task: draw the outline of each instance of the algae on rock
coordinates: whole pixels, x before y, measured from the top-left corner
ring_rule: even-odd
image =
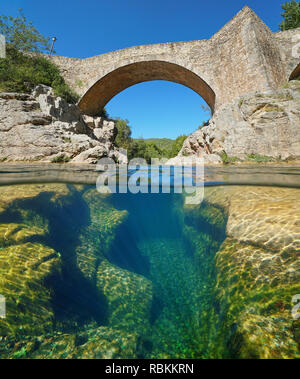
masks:
[[[291,302],[293,295],[300,293],[300,265],[299,256],[300,248],[298,236],[300,231],[299,220],[300,198],[296,189],[261,187],[244,187],[242,192],[237,186],[222,188],[208,189],[206,193],[206,201],[216,205],[224,207],[224,212],[228,213],[227,232],[227,237],[217,254],[215,262],[216,270],[216,284],[214,291],[217,307],[212,310],[212,323],[210,353],[215,357],[264,358],[299,358],[299,336],[296,332],[295,323],[291,314]]]

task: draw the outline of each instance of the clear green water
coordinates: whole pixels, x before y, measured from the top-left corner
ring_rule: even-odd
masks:
[[[299,358],[300,326],[298,321],[292,317],[292,297],[300,292],[299,242],[299,215],[297,205],[300,200],[300,189],[269,187],[208,187],[202,205],[189,207],[185,205],[183,195],[176,194],[100,195],[93,186],[67,184],[33,184],[0,188],[0,292],[6,299],[6,318],[0,319],[0,358],[276,358]],[[271,243],[272,236],[277,238]]]

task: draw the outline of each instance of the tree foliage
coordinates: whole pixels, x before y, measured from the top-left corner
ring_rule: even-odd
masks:
[[[151,158],[171,158],[176,156],[181,149],[184,141],[188,137],[184,135],[178,137],[175,141],[171,141],[171,144],[169,145],[162,144],[168,147],[164,148],[160,146],[159,139],[152,140],[136,139],[131,138],[131,128],[129,124],[128,120],[116,119],[116,126],[118,131],[115,142],[117,147],[126,149],[128,154],[128,159],[130,160],[134,158],[142,158],[146,160],[150,165],[151,161]]]
[[[8,16],[4,15],[0,15],[0,34],[3,34],[6,38],[6,42],[8,46],[13,48],[19,51],[32,52],[45,52],[50,50],[50,46],[49,39],[40,34],[37,29],[33,26],[32,22],[27,20],[21,9],[19,9],[19,15],[16,17]]]
[[[35,86],[39,84],[43,84],[52,87],[55,95],[66,99],[66,101],[76,103],[79,97],[68,87],[60,73],[58,67],[47,59],[39,56],[25,54],[8,45],[6,57],[5,59],[0,59],[0,90],[8,92],[21,92],[30,93]]]
[[[131,129],[129,125],[129,121],[118,118],[116,121],[117,135],[115,141],[116,146],[120,148],[122,148],[128,150],[132,142],[131,133]]]
[[[170,157],[174,157],[177,156],[183,145],[187,137],[186,135],[182,135],[178,137],[177,136],[176,140],[175,140],[170,153]]]
[[[155,144],[151,142],[152,143],[146,143],[144,140],[141,139],[137,140],[133,140],[129,147],[128,152],[128,159],[130,160],[134,158],[141,158],[145,159],[148,164],[150,164],[152,158],[161,158],[166,157],[161,149]]]
[[[19,16],[15,17],[2,15],[0,17],[0,33],[6,37],[7,46],[6,47],[6,58],[0,60],[0,90],[10,92],[22,92],[29,93],[37,84],[43,84],[52,87],[55,95],[63,98],[70,102],[77,102],[79,96],[71,90],[62,77],[57,66],[45,58],[34,53],[43,52],[49,50],[49,38],[43,37],[37,30],[29,20],[28,22],[21,9],[19,10]]]
[[[292,29],[300,27],[300,2],[298,1],[292,0],[294,1],[287,2],[283,4],[282,3],[282,8],[284,11],[282,14],[283,19],[279,27],[281,31]]]

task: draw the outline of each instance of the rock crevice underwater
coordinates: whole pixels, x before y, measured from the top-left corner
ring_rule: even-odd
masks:
[[[299,221],[300,198],[298,189],[245,186],[206,187],[204,200],[199,207],[184,205],[184,196],[172,194],[146,195],[100,195],[91,185],[36,184],[0,187],[0,294],[5,296],[7,303],[7,317],[0,320],[0,358],[264,358],[299,358],[299,320],[294,320],[291,314],[291,297],[300,292]]]

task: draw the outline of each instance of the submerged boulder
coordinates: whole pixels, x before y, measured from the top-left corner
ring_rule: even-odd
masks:
[[[0,233],[0,240],[5,242],[6,247],[1,247],[0,252],[0,293],[5,297],[7,312],[5,319],[0,320],[0,333],[2,337],[14,335],[26,336],[41,334],[53,330],[53,321],[54,313],[51,301],[51,291],[45,285],[45,281],[52,275],[58,275],[60,268],[60,261],[58,255],[54,250],[39,243],[25,242],[44,232],[40,230],[29,230],[24,226],[19,225],[18,227],[10,225],[2,225]]]
[[[98,328],[91,328],[85,331],[80,331],[77,333],[57,333],[47,335],[47,338],[35,337],[25,339],[16,343],[14,347],[8,351],[0,349],[1,357],[13,359],[24,359],[28,358],[33,359],[131,359],[138,358],[137,352],[140,350],[141,340],[136,334],[103,326]]]
[[[211,353],[214,357],[257,358],[300,358],[299,345],[300,341],[297,333],[296,322],[291,315],[293,296],[300,293],[300,263],[299,258],[300,246],[298,237],[300,233],[299,216],[300,201],[297,189],[261,187],[243,187],[242,192],[240,187],[231,186],[207,189],[205,198],[207,203],[222,208],[228,216],[226,231],[226,238],[216,255],[215,261],[216,279],[214,290],[215,306],[212,310],[211,340],[220,342],[213,344]]]
[[[98,268],[97,275],[97,286],[104,294],[108,300],[109,318],[109,325],[117,329],[130,331],[134,330],[138,334],[145,335],[149,333],[150,325],[150,311],[152,303],[152,283],[144,277],[128,271],[112,264],[108,260],[104,260]]]

